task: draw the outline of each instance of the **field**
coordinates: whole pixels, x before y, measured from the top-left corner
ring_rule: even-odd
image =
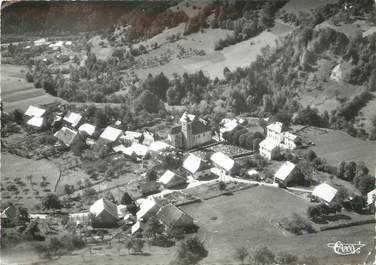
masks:
[[[22,110],[26,110],[29,105],[47,104],[60,99],[47,94],[43,89],[35,89],[32,83],[27,83],[24,77],[27,70],[26,66],[17,65],[13,65],[1,64],[1,98],[4,105],[4,109],[7,111],[11,111],[17,108]]]
[[[282,9],[289,13],[294,13],[298,14],[300,12],[307,12],[313,9],[319,8],[321,6],[326,5],[324,4],[335,3],[339,1],[337,0],[319,0],[315,1],[305,0],[290,0]]]
[[[40,198],[49,192],[53,192],[55,184],[59,176],[59,169],[52,163],[45,159],[39,160],[35,160],[18,157],[18,156],[6,153],[1,153],[1,171],[2,185],[7,191],[2,191],[2,198],[5,202],[7,200],[19,203],[28,208],[31,209],[40,202]],[[15,184],[18,190],[7,190],[12,184]],[[42,176],[46,178],[44,185],[43,180]],[[32,175],[31,181],[27,176]],[[21,181],[16,181],[18,177]]]
[[[335,130],[314,128],[315,127],[309,127],[297,133],[307,141],[310,141],[316,144],[311,149],[316,152],[318,156],[325,158],[330,164],[335,166],[342,161],[352,161],[359,162],[363,161],[371,169],[371,173],[376,167],[376,163],[375,159],[376,155],[376,142],[364,141],[358,138],[350,136],[344,132]]]
[[[184,28],[184,23],[174,28],[166,30],[147,41],[140,43],[146,46],[156,42],[160,45],[160,48],[153,50],[146,54],[137,57],[138,60],[147,61],[148,59],[158,57],[164,54],[172,52],[170,61],[162,65],[158,65],[133,70],[139,78],[144,79],[150,73],[154,75],[162,72],[169,77],[172,77],[173,73],[183,74],[185,72],[192,73],[201,70],[207,75],[213,78],[223,78],[223,69],[227,66],[230,70],[234,70],[238,67],[244,67],[249,65],[261,53],[261,48],[267,45],[274,46],[279,37],[291,31],[291,27],[276,20],[275,26],[269,31],[265,31],[255,37],[225,48],[220,51],[214,51],[215,44],[219,39],[223,39],[228,35],[234,33],[230,30],[218,29],[206,29],[202,32],[195,33],[184,37],[179,40],[172,43],[166,41],[166,37],[179,33],[182,35]],[[188,55],[179,59],[173,51],[176,50],[177,45],[183,46]],[[206,55],[195,55],[193,50],[203,50]]]
[[[336,255],[326,245],[330,242],[335,242],[339,240],[346,242],[353,240],[359,240],[368,245],[362,251],[363,255],[373,247],[373,225],[365,225],[307,235],[295,236],[286,236],[271,224],[272,220],[290,216],[293,212],[304,215],[309,203],[291,195],[280,189],[261,187],[258,187],[239,192],[232,196],[222,196],[200,203],[183,206],[183,210],[192,215],[200,227],[199,234],[204,239],[209,251],[209,256],[202,264],[229,264],[234,262],[232,255],[235,248],[243,245],[251,250],[259,245],[267,246],[275,253],[286,251],[299,257],[308,256],[315,256],[331,260]]]

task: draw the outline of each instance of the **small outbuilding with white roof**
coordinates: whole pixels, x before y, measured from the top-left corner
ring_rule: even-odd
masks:
[[[44,127],[45,123],[45,121],[44,117],[39,117],[33,116],[35,117],[30,118],[27,122],[26,124],[34,128],[40,129]]]
[[[81,125],[78,130],[79,130],[80,133],[85,133],[89,136],[92,136],[94,133],[96,128],[95,126],[88,123],[85,123]]]
[[[66,123],[73,127],[76,127],[80,122],[82,118],[82,116],[78,113],[72,112],[68,112],[63,119]]]
[[[290,162],[291,161],[286,161],[277,171],[274,175],[274,181],[283,185],[286,186],[290,185],[299,181],[298,177],[299,178],[303,176],[302,175],[300,171],[296,166],[295,164]]]
[[[330,203],[334,198],[336,196],[337,190],[328,184],[327,183],[323,183],[315,187],[312,193],[312,195],[322,200],[326,203]]]
[[[164,187],[169,188],[175,187],[186,183],[186,181],[184,178],[169,170],[165,170],[167,171],[158,179],[158,182],[162,184]]]
[[[100,136],[100,140],[101,139],[107,142],[112,143],[118,140],[118,139],[122,133],[123,132],[119,129],[114,128],[110,126],[109,126],[105,128],[105,129]]]
[[[27,116],[32,117],[42,117],[44,114],[46,110],[41,108],[30,105],[24,114]]]

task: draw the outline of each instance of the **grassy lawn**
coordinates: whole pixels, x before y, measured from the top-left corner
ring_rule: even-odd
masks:
[[[52,163],[45,159],[39,160],[26,159],[12,154],[2,153],[1,156],[1,169],[2,187],[6,188],[2,193],[3,202],[8,201],[15,203],[19,203],[25,207],[32,209],[36,204],[40,203],[40,198],[46,194],[53,191],[56,182],[59,175],[59,169]],[[17,188],[17,191],[8,191],[7,187],[14,184]],[[34,185],[31,185],[28,175],[33,175],[31,181]],[[42,177],[46,177],[45,185],[41,184],[43,180]],[[21,180],[17,182],[17,177]]]
[[[359,162],[363,161],[371,169],[371,173],[376,167],[376,163],[375,159],[376,155],[376,142],[364,141],[358,138],[352,137],[341,131],[326,129],[321,129],[312,127],[308,127],[298,134],[308,141],[314,142],[316,144],[311,149],[316,152],[318,156],[325,158],[331,164],[335,166],[342,161],[352,161]]]
[[[209,252],[208,258],[204,260],[203,264],[227,264],[234,261],[232,255],[234,248],[244,245],[250,250],[259,245],[267,246],[274,252],[286,251],[300,257],[307,256],[330,259],[336,256],[325,244],[339,240],[344,242],[361,241],[368,245],[361,253],[367,253],[372,246],[373,225],[366,225],[347,228],[298,236],[286,236],[271,224],[270,221],[290,216],[295,212],[303,216],[310,203],[291,195],[280,189],[260,187],[250,189],[238,192],[231,196],[222,196],[200,203],[188,205],[182,207],[186,212],[192,215],[200,228],[200,236],[204,239]]]
[[[56,100],[62,100],[58,98],[45,93],[44,89],[35,89],[32,83],[26,82],[25,77],[25,72],[27,71],[27,67],[22,65],[16,65],[2,64],[1,67],[1,93],[0,93],[2,100],[4,103],[4,109],[7,111],[11,111],[17,108],[22,110],[26,110],[29,105],[34,105],[45,104],[50,103]]]

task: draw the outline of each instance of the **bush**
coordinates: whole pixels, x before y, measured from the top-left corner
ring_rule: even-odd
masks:
[[[197,236],[193,237],[187,238],[184,240],[179,242],[176,249],[177,253],[176,254],[176,259],[172,262],[169,264],[174,265],[191,265],[196,264],[202,259],[206,257],[208,253],[204,245]]]

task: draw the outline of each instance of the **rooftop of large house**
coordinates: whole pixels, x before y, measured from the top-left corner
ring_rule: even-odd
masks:
[[[186,180],[175,173],[169,170],[166,170],[164,174],[158,179],[158,182],[164,185],[168,185],[172,182],[179,183],[184,183],[185,181]]]
[[[267,126],[268,131],[269,130],[271,130],[281,133],[283,130],[283,124],[280,122],[277,122],[273,123]]]
[[[264,140],[260,142],[259,146],[265,149],[270,151],[277,147],[278,147],[278,143],[277,145],[273,140],[272,142],[269,138],[265,138]]]
[[[291,172],[295,169],[296,165],[288,161],[286,161],[277,171],[274,175],[276,179],[282,180],[283,181],[289,176]]]

